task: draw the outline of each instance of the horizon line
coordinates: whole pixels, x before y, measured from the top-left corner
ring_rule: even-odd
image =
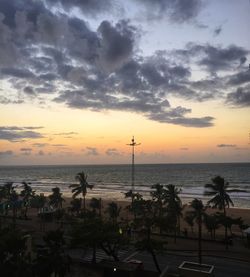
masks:
[[[43,166],[116,166],[122,166],[126,165],[131,166],[131,163],[105,163],[101,164],[102,163],[98,164],[22,164],[4,165],[0,165],[0,167],[17,167],[36,166],[34,167]],[[187,162],[177,163],[179,162],[173,163],[137,163],[134,165],[180,165],[191,164],[189,165],[196,164],[250,164],[250,161],[233,161],[231,162],[193,162],[189,163]]]

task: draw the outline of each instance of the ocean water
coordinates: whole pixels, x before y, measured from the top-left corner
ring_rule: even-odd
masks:
[[[250,163],[229,163],[223,164],[153,164],[135,165],[135,190],[141,193],[146,197],[149,195],[152,185],[157,183],[164,184],[173,184],[181,188],[181,196],[184,203],[187,203],[194,198],[199,198],[205,201],[208,199],[203,196],[204,189],[204,185],[211,182],[211,178],[219,175],[225,178],[230,184],[231,188],[237,188],[246,190],[246,192],[236,193],[230,194],[236,207],[250,208]],[[65,196],[71,196],[70,184],[76,183],[75,177],[78,172],[84,171],[88,176],[88,182],[94,185],[93,190],[88,191],[87,197],[105,197],[111,199],[124,199],[124,192],[131,190],[131,165],[66,165],[62,166],[10,166],[0,167],[0,186],[7,182],[13,182],[17,189],[21,187],[21,182],[25,181],[29,183],[37,193],[49,194],[52,188],[56,186],[60,187]]]

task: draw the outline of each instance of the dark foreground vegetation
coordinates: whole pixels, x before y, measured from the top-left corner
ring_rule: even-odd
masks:
[[[23,182],[22,190],[18,192],[12,183],[7,183],[0,188],[0,268],[1,276],[73,276],[72,271],[79,266],[69,253],[73,249],[77,249],[81,253],[91,249],[92,254],[91,263],[94,269],[97,262],[96,253],[100,248],[112,261],[120,262],[119,250],[130,249],[148,252],[151,256],[157,272],[162,272],[157,259],[157,254],[166,251],[168,247],[168,240],[174,240],[177,245],[179,237],[196,238],[198,261],[202,264],[202,244],[204,233],[206,240],[218,241],[217,232],[218,228],[224,227],[224,239],[225,249],[229,247],[232,235],[232,226],[237,226],[242,231],[248,227],[241,217],[233,218],[227,215],[227,208],[233,204],[229,194],[240,190],[230,189],[229,184],[220,176],[213,178],[211,184],[205,185],[205,195],[210,196],[208,201],[205,205],[200,199],[194,199],[188,207],[182,204],[179,188],[172,184],[166,185],[156,184],[152,186],[150,197],[146,197],[136,192],[130,191],[125,194],[127,206],[120,206],[119,202],[110,202],[104,205],[102,198],[92,198],[86,203],[86,197],[89,189],[93,189],[92,185],[88,183],[87,176],[83,171],[75,175],[78,183],[70,186],[72,193],[72,200],[67,204],[59,188],[55,187],[47,198],[43,194],[37,195],[29,183]],[[21,222],[30,222],[31,228],[23,228]],[[39,226],[34,226],[36,221],[39,216]],[[216,208],[215,212],[211,212],[211,208]],[[48,231],[47,227],[48,223],[50,227]]]

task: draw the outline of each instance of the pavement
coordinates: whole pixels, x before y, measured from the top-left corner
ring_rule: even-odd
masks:
[[[220,256],[214,257],[209,255],[209,256],[203,255],[203,263],[215,266],[214,277],[234,277],[236,276],[241,277],[250,277],[250,263],[226,258]],[[172,253],[158,254],[157,257],[161,270],[164,271],[164,269],[172,270],[177,272],[178,266],[184,261],[198,262],[197,255],[183,252],[181,254],[173,252]],[[134,259],[142,261],[144,265],[144,269],[152,271],[156,271],[156,269],[150,254],[146,252],[135,252],[130,255],[129,259]]]
[[[250,261],[245,261],[235,258],[224,256],[220,253],[217,255],[212,252],[208,251],[204,253],[202,262],[205,264],[214,265],[215,269],[214,277],[250,277]],[[178,272],[178,268],[183,261],[198,262],[197,251],[181,251],[172,250],[161,254],[157,254],[157,259],[160,267],[162,271],[173,271]],[[121,261],[135,260],[142,261],[145,270],[157,272],[151,255],[147,252],[137,251],[132,248],[129,249],[119,251],[118,256]],[[80,249],[74,249],[68,251],[73,260],[75,260],[86,263],[91,263],[92,255],[92,251],[91,249],[84,251]],[[113,259],[105,254],[102,249],[98,249],[96,254],[97,262],[99,262],[102,260],[111,260]]]

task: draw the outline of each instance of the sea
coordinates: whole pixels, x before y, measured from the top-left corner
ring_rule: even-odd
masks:
[[[232,193],[231,197],[236,207],[246,208],[250,208],[250,163],[204,163],[200,164],[135,164],[135,191],[141,193],[145,198],[149,197],[152,185],[159,183],[163,185],[171,184],[175,185],[181,189],[180,195],[182,199],[183,203],[188,203],[194,198],[202,199],[205,202],[209,199],[204,196],[204,185],[210,183],[212,178],[218,175],[224,178],[229,183],[231,188],[245,190],[245,192]],[[96,197],[100,197],[112,200],[124,200],[124,193],[131,189],[131,165],[50,165],[44,166],[0,166],[0,186],[8,182],[13,182],[17,190],[20,190],[24,181],[30,184],[34,190],[38,193],[50,194],[53,187],[59,187],[65,197],[71,197],[71,190],[68,185],[77,183],[75,177],[78,173],[83,171],[87,174],[89,184],[94,185],[93,189],[88,191],[87,198]]]

